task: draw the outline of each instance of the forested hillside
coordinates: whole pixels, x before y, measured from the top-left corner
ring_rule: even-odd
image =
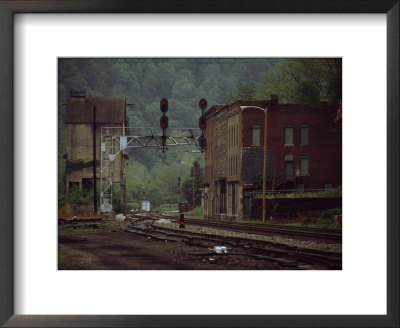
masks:
[[[152,58],[61,58],[58,62],[59,171],[59,197],[64,201],[64,183],[65,161],[62,156],[65,152],[65,104],[69,90],[85,91],[87,96],[123,96],[131,106],[127,106],[127,113],[130,127],[158,127],[160,117],[159,100],[164,97],[169,99],[169,127],[197,127],[201,112],[198,107],[199,98],[206,98],[209,106],[237,100],[268,99],[271,93],[278,93],[283,101],[307,103],[314,106],[322,97],[329,98],[333,102],[338,102],[341,97],[341,59],[278,59],[242,58],[235,59],[219,58],[178,58],[174,59]],[[177,202],[179,193],[177,181],[179,177],[190,179],[191,166],[195,160],[199,160],[200,168],[204,166],[202,153],[192,153],[190,148],[175,147],[164,154],[154,149],[146,149],[130,151],[130,158],[127,170],[127,203],[135,203],[147,198],[155,205]]]

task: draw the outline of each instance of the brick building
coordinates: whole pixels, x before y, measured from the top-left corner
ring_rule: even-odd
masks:
[[[85,97],[84,93],[76,93],[67,99],[66,116],[66,186],[66,193],[74,185],[87,192],[92,192],[95,173],[96,173],[97,183],[100,178],[100,153],[101,127],[124,127],[128,125],[126,115],[126,101],[124,97]],[[119,156],[118,160],[115,161],[114,166],[113,182],[120,183],[121,197],[121,207],[125,207],[125,181],[124,170],[120,169],[125,167],[125,156]],[[96,161],[96,166],[93,165],[94,157]]]
[[[262,101],[240,101],[227,105],[214,105],[206,111],[207,127],[206,131],[207,143],[205,158],[204,215],[207,219],[213,216],[245,217],[249,215],[251,192],[261,188],[254,183],[256,175],[263,174],[265,109],[267,109],[267,189],[282,190],[333,189],[342,185],[342,136],[341,121],[335,121],[337,114],[337,108],[328,105],[327,101],[321,101],[320,108],[312,108],[306,105],[296,104],[279,104],[277,95],[272,95],[270,100]]]

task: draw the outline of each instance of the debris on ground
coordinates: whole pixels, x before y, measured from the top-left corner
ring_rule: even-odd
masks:
[[[225,246],[214,246],[213,249],[214,252],[220,254],[224,253],[228,253],[227,247]]]
[[[127,217],[122,214],[119,214],[115,216],[115,219],[118,221],[124,221],[125,219]]]
[[[163,219],[159,219],[155,222],[160,223],[171,223],[171,220],[162,218]]]

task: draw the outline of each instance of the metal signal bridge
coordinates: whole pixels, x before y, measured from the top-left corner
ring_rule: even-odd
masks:
[[[203,135],[198,128],[172,128],[168,130],[172,131],[168,137],[164,132],[162,136],[156,136],[153,132],[156,128],[122,127],[101,127],[101,134],[100,178],[100,212],[104,214],[113,212],[113,206],[112,202],[113,198],[114,165],[117,156],[126,156],[126,150],[130,148],[138,148],[155,147],[165,152],[167,147],[176,146],[188,146],[193,145],[199,148],[203,152],[205,147],[201,144]]]

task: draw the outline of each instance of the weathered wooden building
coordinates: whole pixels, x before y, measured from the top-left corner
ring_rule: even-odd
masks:
[[[66,190],[67,192],[75,185],[87,192],[93,192],[94,186],[94,176],[96,180],[97,189],[99,189],[100,167],[101,134],[102,128],[109,127],[122,127],[121,132],[125,131],[124,127],[128,125],[126,115],[126,99],[123,97],[86,97],[82,94],[74,94],[67,98],[66,117]],[[114,163],[114,167],[113,182],[120,183],[121,207],[125,207],[125,170],[121,169],[125,167],[125,156],[119,156]]]
[[[342,185],[342,150],[341,121],[335,121],[338,109],[329,105],[323,100],[319,108],[314,108],[299,104],[279,104],[277,95],[272,95],[270,100],[262,101],[240,101],[226,105],[214,105],[206,111],[207,126],[206,130],[207,144],[205,156],[204,215],[207,219],[214,216],[245,217],[249,215],[251,193],[260,188],[255,185],[255,176],[263,173],[265,112],[267,110],[267,161],[266,165],[267,189],[278,189],[302,191],[308,189],[331,189]]]

